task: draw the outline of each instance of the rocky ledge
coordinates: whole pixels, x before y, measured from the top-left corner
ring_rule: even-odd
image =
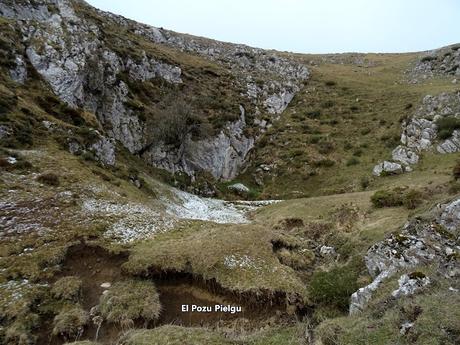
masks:
[[[379,163],[375,166],[373,171],[374,175],[379,176],[383,174],[397,174],[412,171],[411,165],[418,164],[422,151],[430,151],[435,147],[437,152],[441,154],[460,152],[460,130],[455,130],[448,132],[440,132],[439,124],[456,121],[460,122],[460,92],[454,92],[452,93],[442,93],[436,96],[428,95],[423,98],[421,106],[417,109],[411,118],[403,122],[402,127],[401,144],[392,151],[392,160]]]
[[[448,279],[457,279],[460,275],[460,263],[458,259],[460,252],[460,197],[445,204],[438,205],[427,219],[415,218],[408,222],[400,232],[389,235],[386,239],[373,245],[368,251],[365,257],[365,262],[369,273],[373,279],[372,283],[356,291],[351,297],[350,314],[354,314],[363,310],[372,297],[373,293],[378,289],[382,282],[402,271],[413,270],[420,266],[429,265],[435,265],[438,272]],[[430,278],[416,272],[409,274],[405,273],[400,276],[398,283],[399,287],[392,294],[393,298],[411,294],[429,284]]]

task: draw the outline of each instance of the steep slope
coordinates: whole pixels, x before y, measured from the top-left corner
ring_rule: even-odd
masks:
[[[254,122],[262,118],[273,120],[282,112],[308,76],[308,70],[302,65],[273,53],[240,45],[232,45],[178,34],[144,25],[94,9],[82,1],[13,1],[0,3],[0,14],[11,22],[12,27],[20,36],[19,44],[13,53],[10,75],[20,84],[28,81],[27,65],[31,65],[48,84],[57,97],[72,108],[81,108],[94,114],[103,129],[132,153],[141,156],[152,165],[166,169],[172,173],[183,172],[192,177],[201,172],[208,172],[217,179],[229,179],[237,174],[261,129]]]

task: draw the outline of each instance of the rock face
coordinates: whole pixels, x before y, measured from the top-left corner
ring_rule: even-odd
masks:
[[[204,170],[210,172],[215,178],[230,179],[236,176],[239,170],[243,165],[247,154],[254,147],[254,138],[246,137],[243,132],[246,125],[244,108],[240,107],[241,114],[239,120],[228,124],[217,136],[202,140],[196,141],[192,140],[191,135],[187,136],[183,144],[178,148],[174,146],[157,145],[146,151],[143,156],[146,160],[156,166],[167,170],[173,173],[181,171],[193,176],[195,171]]]
[[[411,83],[415,83],[436,76],[449,76],[456,77],[460,76],[460,45],[454,45],[452,46],[446,47],[424,53],[415,63],[407,73]]]
[[[203,138],[195,139],[189,136],[179,145],[169,146],[161,142],[152,147],[150,137],[154,125],[143,120],[133,101],[134,85],[153,81],[168,90],[181,87],[193,89],[193,80],[185,75],[184,69],[190,69],[183,58],[174,59],[156,51],[174,51],[190,58],[219,65],[233,78],[231,87],[251,105],[251,124],[265,122],[264,127],[270,125],[261,117],[268,115],[273,122],[282,113],[309,75],[309,71],[305,66],[271,52],[242,45],[229,44],[182,34],[141,24],[115,15],[94,9],[83,1],[57,0],[43,0],[35,1],[20,0],[0,3],[0,15],[14,20],[23,37],[22,42],[25,54],[16,56],[16,67],[9,71],[13,80],[22,83],[27,79],[26,62],[30,63],[60,99],[72,107],[78,107],[94,113],[108,135],[118,141],[133,154],[140,154],[151,164],[173,172],[182,171],[193,177],[198,171],[207,171],[219,179],[231,179],[239,172],[257,136],[257,131],[250,137],[242,131],[249,125],[244,114],[237,120],[224,123],[216,134]],[[148,100],[154,108],[162,99],[161,90],[155,102]],[[119,35],[127,35],[121,40],[111,34],[116,30]],[[123,50],[118,48],[123,44],[128,48]],[[235,100],[236,110],[241,102]],[[199,109],[205,113],[210,109]]]
[[[423,151],[432,150],[438,139],[438,127],[436,122],[441,119],[454,118],[452,117],[460,118],[460,92],[455,92],[451,93],[442,93],[436,96],[428,95],[423,98],[421,106],[417,109],[409,120],[403,122],[402,127],[401,144],[392,151],[392,158],[393,162],[387,161],[377,164],[374,168],[374,175],[380,176],[385,169],[385,165],[389,169],[388,173],[395,173],[391,170],[397,170],[400,172],[413,170],[409,166],[417,164]],[[437,144],[436,151],[442,154],[460,152],[460,131],[455,130],[449,138]],[[400,165],[401,169],[396,169],[396,165]]]
[[[460,233],[460,198],[443,205],[438,205],[433,212],[433,221],[414,219],[407,223],[399,234],[391,234],[384,240],[372,246],[368,251],[365,257],[365,262],[369,273],[373,278],[373,282],[355,292],[351,297],[350,314],[356,313],[362,310],[371,298],[373,293],[384,280],[392,276],[401,269],[412,269],[424,264],[436,264],[439,272],[448,278],[454,278],[460,275],[460,263],[456,260],[451,260],[452,256],[460,254],[460,248],[456,241]],[[395,297],[415,292],[415,290],[428,284],[430,280],[419,274],[404,275],[400,278],[399,287],[394,293]]]

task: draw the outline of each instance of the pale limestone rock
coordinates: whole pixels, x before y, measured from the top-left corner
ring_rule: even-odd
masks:
[[[383,172],[390,174],[399,174],[403,172],[403,168],[401,164],[396,163],[388,161],[383,161],[385,162],[380,163],[375,166],[373,170],[373,174],[376,176],[381,176]]]
[[[417,164],[419,159],[419,157],[415,152],[408,148],[401,145],[400,145],[394,149],[392,153],[392,159],[405,165],[410,165]]]

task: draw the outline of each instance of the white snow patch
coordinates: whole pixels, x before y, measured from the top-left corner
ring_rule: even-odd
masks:
[[[268,205],[279,201],[243,201],[231,202],[218,199],[204,198],[182,191],[175,189],[173,191],[178,202],[172,202],[169,200],[164,200],[168,213],[179,218],[186,219],[202,220],[228,224],[229,223],[237,224],[250,223],[246,216],[247,212],[251,211],[259,207]]]

